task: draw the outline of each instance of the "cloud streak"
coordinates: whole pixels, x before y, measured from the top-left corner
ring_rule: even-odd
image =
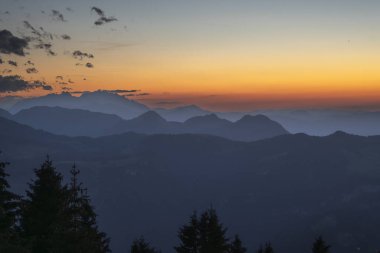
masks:
[[[19,76],[18,75],[8,76],[4,76],[0,75],[0,93],[8,93],[22,91],[27,91],[35,89],[52,90],[52,86],[46,84],[46,83],[39,81],[33,81],[29,82],[24,80]]]
[[[79,50],[75,50],[72,54],[72,56],[76,59],[82,60],[83,58],[87,58],[91,59],[95,57],[94,56],[93,54],[83,52]]]
[[[62,13],[61,14],[58,10],[54,10],[53,8],[52,13],[53,14],[51,14],[53,18],[55,21],[66,22],[66,21]]]
[[[34,74],[38,73],[38,70],[34,67],[30,67],[32,68],[27,68],[25,71],[29,74]]]
[[[94,23],[97,27],[98,26],[108,23],[113,22],[118,20],[118,19],[112,16],[106,16],[104,11],[97,7],[92,7],[91,10],[95,12],[99,17]]]

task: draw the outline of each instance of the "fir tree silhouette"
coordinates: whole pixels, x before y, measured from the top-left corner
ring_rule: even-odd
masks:
[[[319,236],[315,241],[312,248],[312,252],[315,253],[327,253],[331,252],[328,250],[332,247],[330,245],[326,245],[325,241],[323,240],[322,236]]]
[[[224,253],[228,252],[230,248],[226,237],[226,233],[227,229],[220,223],[216,212],[212,207],[206,211],[198,218],[195,213],[191,216],[188,224],[183,226],[179,231],[178,236],[181,242],[179,247],[175,247],[176,253]]]
[[[36,180],[31,183],[27,192],[27,198],[24,202],[22,210],[21,225],[23,237],[28,241],[28,247],[31,253],[39,253],[62,252],[68,246],[64,239],[65,233],[68,229],[69,223],[68,217],[66,209],[68,198],[68,191],[67,187],[62,185],[62,178],[61,174],[57,172],[48,156],[39,169],[35,169]]]
[[[196,212],[194,212],[192,216],[191,216],[188,224],[183,226],[179,231],[178,236],[181,242],[180,246],[176,247],[175,248],[176,252],[179,253],[199,253],[199,223],[198,218]]]
[[[20,200],[19,196],[9,191],[10,187],[7,180],[8,175],[5,171],[5,167],[9,164],[4,162],[0,162],[0,252],[6,252],[13,253],[20,252],[26,252],[20,245],[20,241],[18,228],[16,225],[18,216]]]
[[[149,243],[145,241],[146,240],[142,237],[140,237],[140,238],[133,241],[131,248],[131,253],[159,253],[161,252],[157,250],[149,245]]]
[[[274,253],[273,247],[272,246],[270,242],[268,242],[267,244],[266,242],[263,253]]]
[[[96,214],[90,202],[90,198],[87,194],[87,190],[82,187],[82,183],[78,183],[78,176],[80,172],[74,164],[71,170],[71,181],[69,189],[68,214],[70,218],[70,231],[67,239],[70,241],[70,252],[91,253],[101,253],[110,252],[109,245],[109,239],[107,238],[105,233],[99,231],[96,219]]]
[[[235,236],[232,242],[231,243],[229,252],[232,253],[246,253],[247,251],[247,250],[242,244],[242,242],[238,235],[235,235]]]

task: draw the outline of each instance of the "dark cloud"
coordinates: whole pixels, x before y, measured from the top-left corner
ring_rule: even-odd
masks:
[[[4,54],[13,54],[11,53],[21,56],[25,56],[25,54],[24,50],[27,49],[28,45],[28,41],[25,39],[14,36],[10,31],[6,30],[1,30],[0,33],[0,52]]]
[[[60,88],[64,91],[69,91],[73,89],[70,87],[65,87],[67,86]]]
[[[63,80],[63,76],[56,76],[56,78],[54,79],[59,80]]]
[[[55,37],[57,38],[58,36],[57,35],[53,35],[53,34],[46,31],[43,27],[39,27],[39,28],[42,32],[42,36],[51,40],[55,39],[53,38]]]
[[[75,50],[72,54],[72,56],[76,59],[82,60],[84,58],[90,58],[90,59],[94,58],[94,55],[92,54],[83,52],[79,50]]]
[[[91,10],[96,12],[98,15],[102,17],[102,16],[106,16],[105,15],[104,11],[97,7],[92,7]]]
[[[24,27],[30,30],[32,34],[33,34],[38,37],[42,37],[43,35],[40,31],[35,28],[27,21],[23,21]]]
[[[61,13],[57,10],[52,9],[54,10],[50,11],[52,12],[52,16],[54,20],[63,22],[67,22],[66,21],[64,18],[63,14]]]
[[[30,67],[32,68],[27,68],[26,71],[28,74],[33,74],[38,73],[38,70],[34,67]]]
[[[53,34],[46,31],[45,31],[43,27],[39,27],[39,29],[37,29],[33,26],[27,21],[23,21],[25,27],[34,35],[26,38],[29,42],[30,41],[34,42],[34,46],[35,48],[44,50],[47,54],[51,56],[55,56],[56,54],[52,49],[52,45],[51,41],[55,38]]]
[[[12,66],[17,67],[18,66],[17,62],[12,60],[8,60],[8,64]]]
[[[34,66],[35,65],[32,61],[28,60],[24,65],[25,66]]]
[[[97,7],[92,7],[91,10],[95,12],[100,17],[93,23],[98,26],[103,25],[103,24],[112,22],[117,21],[117,18],[111,16],[107,17],[104,12],[104,11]]]
[[[118,20],[114,17],[101,17],[93,23],[98,26],[100,25],[104,25],[102,24],[113,22]]]
[[[93,64],[88,62],[89,63],[87,63],[84,65],[88,68],[92,68],[95,66]]]
[[[74,84],[75,82],[70,79],[68,79],[68,83],[70,84]]]
[[[147,96],[151,94],[149,93],[138,93],[140,94],[136,94],[136,96]]]
[[[136,95],[132,93],[137,92],[141,90],[122,90],[118,89],[114,90],[100,89],[101,90],[97,90],[97,91],[113,93],[129,93],[131,94],[127,94],[123,96],[133,96]],[[91,91],[74,91],[69,93],[73,94],[76,94],[91,93]]]
[[[45,50],[46,53],[51,56],[56,56],[56,53],[50,48],[52,48],[52,44],[50,43],[46,43],[42,42],[40,43],[34,46],[36,47],[34,48],[41,49]]]
[[[3,64],[3,61],[0,57],[0,64]]]
[[[128,90],[116,89],[118,90],[104,90],[106,91],[114,93],[133,93],[141,91],[139,90],[134,90],[136,89]]]
[[[73,9],[69,7],[66,7],[66,10],[70,12],[73,12]]]
[[[5,93],[22,91],[26,91],[34,89],[53,90],[52,86],[46,84],[46,83],[39,81],[33,81],[29,82],[22,79],[21,78],[21,77],[17,75],[9,76],[4,76],[0,75],[0,93]]]
[[[71,37],[69,36],[70,35],[65,34],[61,35],[61,38],[64,40],[71,40]]]
[[[27,21],[23,21],[24,27],[28,29],[34,36],[30,37],[28,37],[26,38],[32,41],[38,41],[42,42],[44,40],[52,40],[54,39],[54,35],[52,33],[48,32],[42,27],[36,28]]]

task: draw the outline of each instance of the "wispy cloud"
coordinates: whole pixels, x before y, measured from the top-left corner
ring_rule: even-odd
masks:
[[[57,10],[52,9],[54,10],[50,11],[53,13],[51,14],[54,20],[62,22],[66,22],[66,21],[62,13]]]
[[[99,18],[93,23],[98,26],[108,23],[113,22],[118,20],[118,19],[112,16],[106,16],[104,11],[97,7],[92,7],[91,10],[95,12],[99,17]]]
[[[23,80],[20,76],[16,75],[10,76],[4,76],[0,75],[0,93],[6,93],[22,91],[26,91],[36,89],[51,90],[54,88],[53,87],[41,81],[27,81]]]

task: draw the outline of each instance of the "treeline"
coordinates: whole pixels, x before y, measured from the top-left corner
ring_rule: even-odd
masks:
[[[111,252],[109,245],[109,238],[98,227],[95,213],[86,189],[78,179],[79,171],[74,164],[70,172],[71,176],[69,184],[64,184],[62,175],[58,172],[48,157],[39,168],[35,170],[35,179],[29,184],[26,196],[22,197],[10,191],[5,170],[7,163],[0,162],[0,253],[106,253]],[[188,222],[179,229],[178,236],[180,243],[174,248],[177,253],[248,253],[238,235],[229,240],[226,234],[227,230],[220,221],[215,210],[211,208],[198,216],[195,212],[190,218]],[[153,247],[142,237],[134,240],[130,248],[130,253],[157,253],[161,252]],[[328,253],[330,248],[320,236],[314,243],[312,249],[312,253]],[[275,252],[269,241],[255,252],[260,253],[271,253]]]

